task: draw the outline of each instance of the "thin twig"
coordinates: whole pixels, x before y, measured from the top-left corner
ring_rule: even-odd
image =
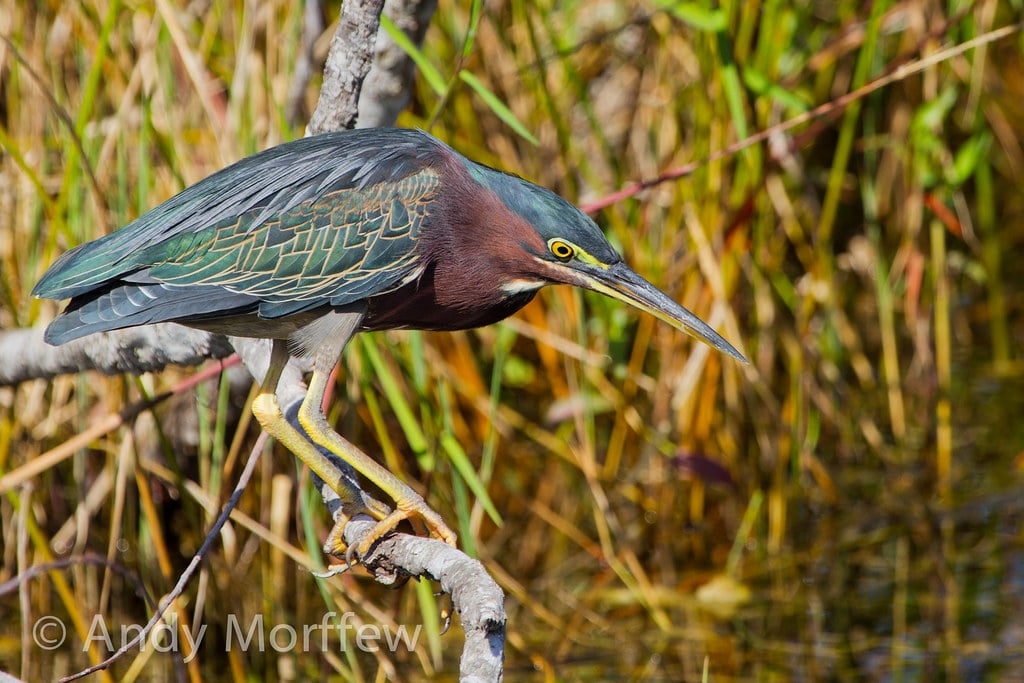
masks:
[[[250,479],[268,438],[266,432],[261,432],[244,467],[234,490],[207,535],[203,543],[181,574],[173,589],[160,603],[152,617],[136,636],[102,662],[60,679],[61,683],[77,680],[98,671],[106,669],[132,649],[138,648],[145,640],[170,606],[182,593],[236,506]]]
[[[728,157],[779,134],[816,119],[834,115],[859,100],[878,90],[973,49],[1008,37],[1024,28],[1024,22],[1019,22],[992,31],[965,42],[937,52],[927,57],[899,67],[875,80],[818,107],[727,146],[704,158],[667,171],[652,179],[637,181],[619,190],[594,201],[581,205],[580,209],[587,213],[594,213],[662,183],[688,175],[701,167],[720,159]]]
[[[110,570],[134,586],[136,594],[143,599],[150,608],[155,606],[155,601],[138,575],[120,563],[93,552],[87,552],[80,555],[67,556],[53,561],[32,566],[8,580],[0,584],[0,596],[4,596],[16,590],[18,586],[42,574],[56,570],[62,570],[74,566],[100,566]]]

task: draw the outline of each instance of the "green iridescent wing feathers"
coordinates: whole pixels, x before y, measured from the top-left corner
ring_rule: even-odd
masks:
[[[117,232],[66,253],[46,273],[32,293],[49,298],[73,298],[66,311],[47,328],[47,341],[58,343],[103,330],[168,320],[196,320],[257,312],[264,318],[275,318],[329,304],[338,306],[391,290],[418,274],[415,244],[439,192],[440,178],[431,165],[445,149],[424,133],[396,128],[335,133],[294,141],[240,161],[189,188]]]
[[[368,294],[387,292],[415,271],[415,245],[437,190],[440,178],[429,169],[393,184],[380,184],[361,190],[337,190],[252,226],[258,217],[254,211],[231,223],[221,224],[139,253],[140,264],[154,263],[141,273],[167,285],[189,286],[216,285],[235,293],[248,295],[260,300],[259,313],[269,319],[326,303],[338,306],[363,298]]]

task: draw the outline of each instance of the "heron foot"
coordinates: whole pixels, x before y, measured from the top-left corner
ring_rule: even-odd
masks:
[[[343,535],[345,527],[354,516],[364,514],[379,521],[387,518],[392,512],[391,508],[360,491],[358,502],[346,502],[337,513],[334,524],[325,541],[323,547],[324,552],[339,558],[344,557],[347,562],[347,569],[353,565],[352,548],[348,547]]]
[[[396,501],[397,509],[380,521],[374,527],[360,543],[356,549],[359,555],[365,554],[375,542],[394,529],[405,519],[415,524],[419,522],[423,524],[431,537],[435,537],[453,547],[457,547],[457,535],[452,531],[438,514],[428,506],[423,499],[418,496],[414,499]]]
[[[340,517],[329,535],[324,547],[325,551],[337,557],[344,557],[348,565],[352,565],[360,557],[366,554],[375,543],[392,531],[403,521],[408,520],[416,531],[438,539],[453,547],[457,547],[457,534],[447,526],[439,514],[429,507],[419,495],[414,498],[409,498],[396,501],[397,509],[391,511],[382,505],[387,514],[381,515],[379,510],[362,510],[379,521],[356,546],[348,546],[343,539],[343,531],[351,517],[344,515]]]

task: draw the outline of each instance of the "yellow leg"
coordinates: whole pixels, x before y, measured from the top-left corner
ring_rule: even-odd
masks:
[[[332,429],[323,414],[321,406],[331,368],[324,369],[324,363],[315,361],[308,392],[299,410],[299,422],[314,442],[342,459],[393,499],[397,509],[379,521],[372,531],[355,551],[363,555],[375,541],[394,528],[403,520],[422,521],[433,535],[454,547],[458,537],[444,522],[440,516],[428,506],[420,495],[384,467],[351,444]]]
[[[288,352],[283,342],[274,340],[269,368],[252,408],[254,415],[265,431],[301,460],[340,497],[343,513],[329,536],[326,551],[337,556],[343,556],[346,552],[341,532],[342,528],[351,516],[360,513],[368,514],[378,520],[386,520],[392,512],[389,508],[363,493],[333,461],[322,453],[288,422],[281,410],[275,393],[277,384],[288,358]]]

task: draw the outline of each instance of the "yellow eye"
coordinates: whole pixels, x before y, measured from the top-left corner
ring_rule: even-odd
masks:
[[[549,248],[552,254],[558,259],[564,262],[569,260],[574,256],[575,250],[571,245],[561,240],[554,239],[549,242]]]

